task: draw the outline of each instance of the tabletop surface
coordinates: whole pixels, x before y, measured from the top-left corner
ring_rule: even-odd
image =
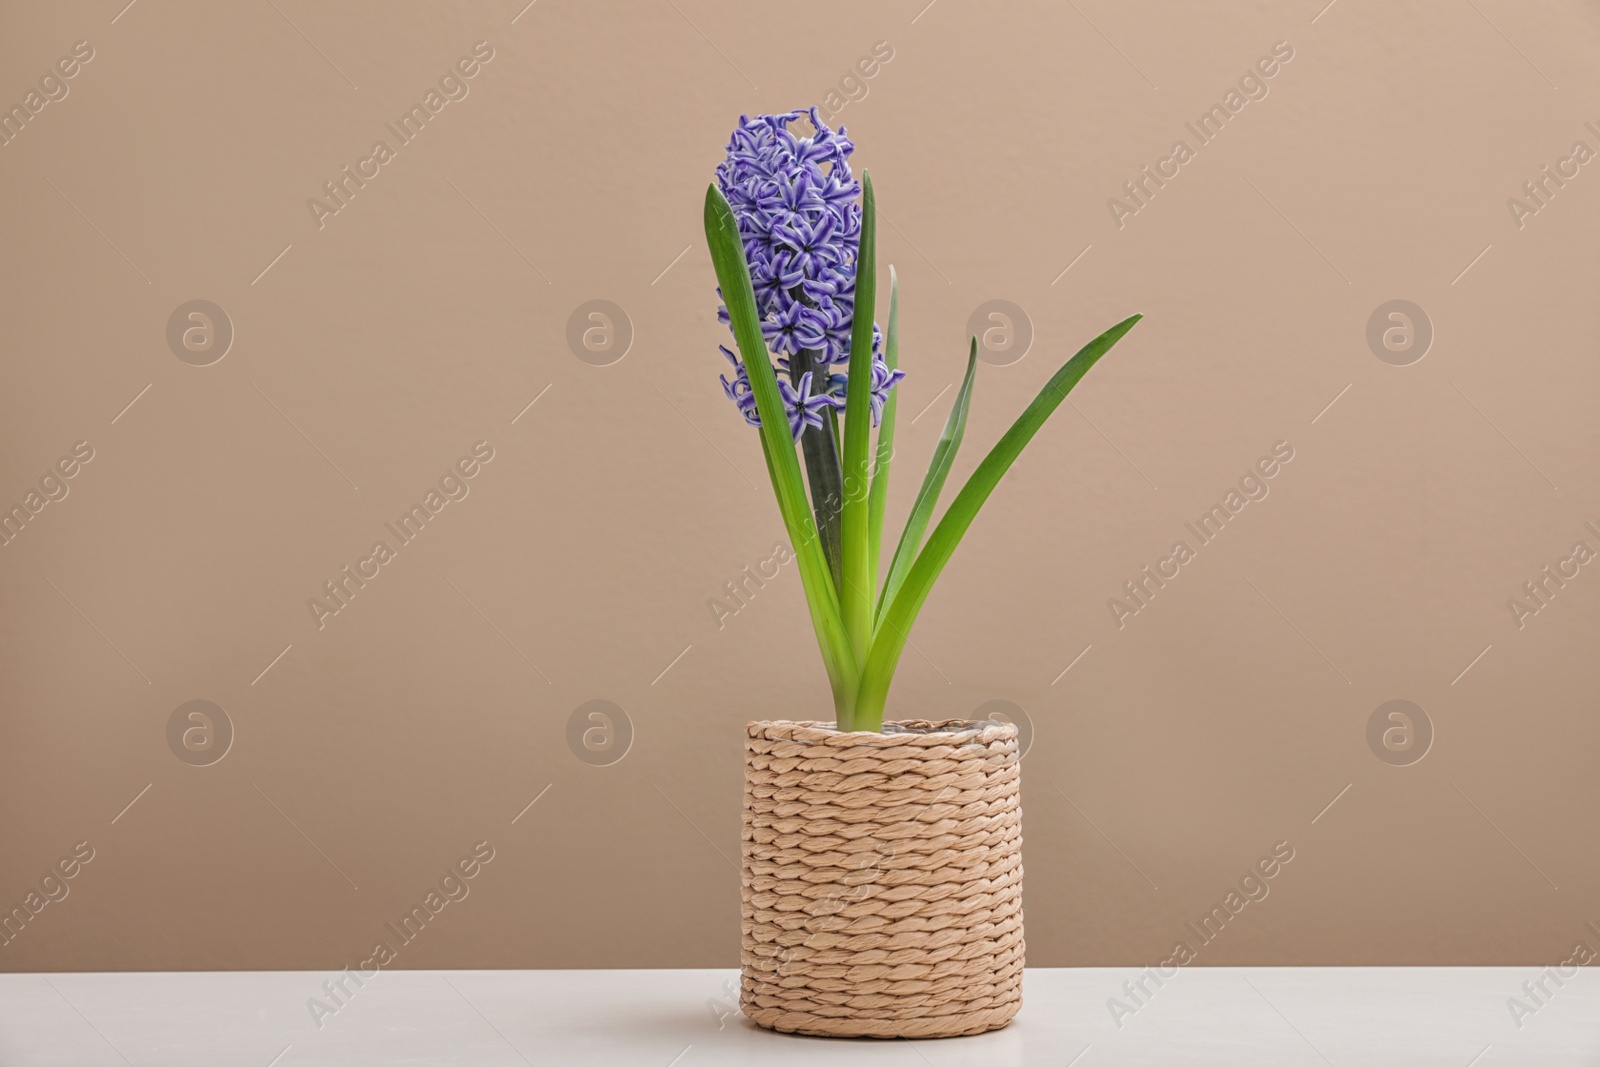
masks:
[[[925,1041],[805,1038],[762,1031],[737,1013],[737,970],[381,971],[363,982],[328,972],[0,974],[0,1064],[10,1067],[101,1065],[243,1067],[392,1064],[475,1065],[613,1064],[652,1067],[765,1064],[878,1064],[914,1067],[1029,1064],[1082,1067],[1122,1064],[1203,1065],[1440,1065],[1444,1067],[1600,1065],[1600,980],[1582,968],[1568,975],[1528,968],[1185,968],[1162,981],[1131,968],[1031,969],[1026,974],[1023,1009],[1009,1028],[977,1037]]]

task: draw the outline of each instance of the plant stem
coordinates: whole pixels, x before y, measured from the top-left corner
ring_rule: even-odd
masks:
[[[842,561],[840,539],[840,526],[842,479],[833,419],[826,419],[821,427],[807,426],[802,433],[801,444],[819,537],[836,591],[842,589]],[[812,372],[812,392],[827,388],[828,364],[820,360],[821,353],[815,350],[803,349],[789,358],[791,382],[797,388],[804,373]]]

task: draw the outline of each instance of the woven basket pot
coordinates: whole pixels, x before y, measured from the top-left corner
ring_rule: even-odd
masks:
[[[826,722],[753,721],[747,726],[742,843],[742,1013],[773,1030],[820,1036],[939,1037],[974,1034],[1005,1026],[1020,1008],[1024,959],[1018,734],[1014,723],[910,720],[885,724],[885,733],[841,732]]]

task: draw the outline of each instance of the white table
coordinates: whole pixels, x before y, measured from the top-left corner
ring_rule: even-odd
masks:
[[[240,1067],[407,1064],[447,1065],[608,1064],[648,1067],[767,1064],[880,1064],[912,1067],[1030,1064],[1083,1067],[1118,1064],[1203,1065],[1440,1065],[1444,1067],[1600,1065],[1600,976],[1584,968],[1558,988],[1517,1027],[1506,1004],[1541,972],[1530,968],[1186,968],[1168,981],[1117,1027],[1106,1002],[1139,975],[1132,969],[1034,969],[1026,975],[1024,1009],[1008,1029],[979,1037],[917,1042],[801,1038],[761,1031],[730,1010],[726,991],[737,987],[735,970],[587,971],[385,971],[358,988],[317,1027],[307,1004],[334,975],[322,972],[0,974],[0,1064],[10,1067],[102,1065]]]

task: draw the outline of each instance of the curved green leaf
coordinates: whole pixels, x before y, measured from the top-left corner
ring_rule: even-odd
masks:
[[[934,530],[883,618],[862,669],[856,700],[855,727],[861,730],[880,730],[889,685],[912,626],[933,585],[989,495],[1030,440],[1091,366],[1143,317],[1134,314],[1090,342],[1059,369],[973,472]]]
[[[806,496],[795,448],[773,366],[760,327],[751,278],[733,212],[720,190],[711,184],[705,199],[704,222],[708,245],[737,344],[747,370],[762,422],[760,434],[771,483],[796,555],[810,614],[833,690],[841,728],[848,728],[859,675],[859,659],[852,649],[840,617],[838,601]]]
[[[869,475],[868,458],[872,427],[870,411],[872,368],[872,342],[876,287],[875,252],[876,215],[874,190],[870,174],[863,171],[863,210],[856,264],[855,295],[842,450],[844,490],[841,524],[842,583],[840,589],[841,617],[857,662],[864,659],[872,636],[873,584],[869,562]]]
[[[968,365],[963,382],[936,446],[923,482],[908,518],[889,570],[877,611],[877,622],[881,625],[885,606],[894,603],[896,594],[913,565],[927,527],[964,435],[977,362],[977,342],[975,336],[971,342]]]
[[[877,569],[880,563],[882,531],[886,506],[889,477],[893,457],[899,388],[890,389],[884,405],[877,441],[872,479],[869,496],[868,537],[869,591],[877,589]],[[889,268],[890,290],[888,319],[884,337],[884,357],[887,368],[892,372],[898,367],[898,286],[896,273],[892,263]]]

